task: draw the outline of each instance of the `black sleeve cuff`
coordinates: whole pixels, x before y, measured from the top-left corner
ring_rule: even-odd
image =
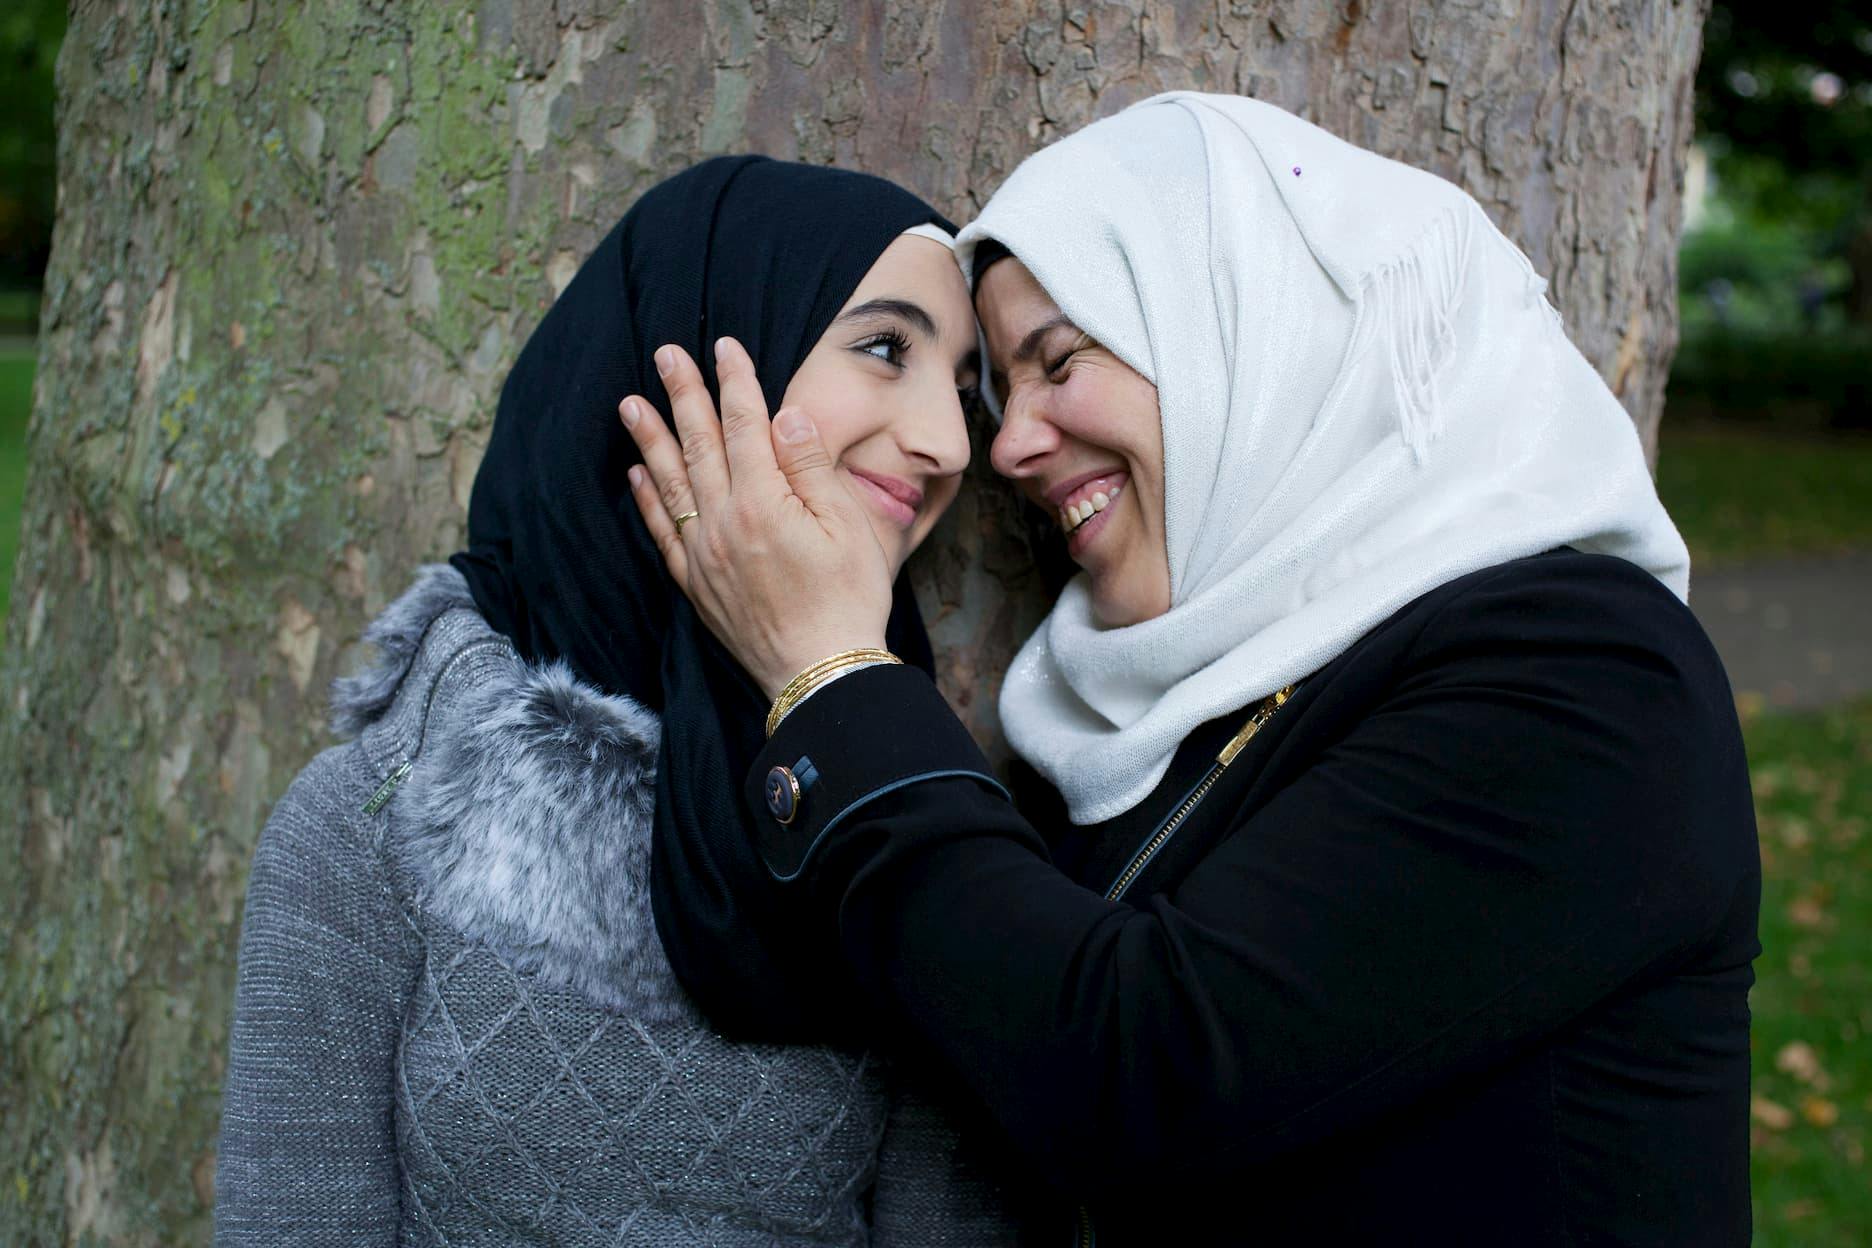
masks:
[[[960,776],[974,779],[1007,796],[972,739],[924,672],[907,665],[879,665],[836,679],[790,712],[754,762],[745,784],[745,797],[756,816],[760,854],[769,871],[780,881],[797,880],[824,839],[861,807],[886,794],[926,780]]]

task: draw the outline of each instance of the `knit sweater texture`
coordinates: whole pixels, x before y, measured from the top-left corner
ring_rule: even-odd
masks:
[[[660,724],[643,706],[581,684],[564,665],[527,663],[481,619],[458,572],[432,567],[370,627],[382,661],[334,688],[333,726],[350,740],[316,757],[275,807],[256,849],[248,886],[216,1181],[216,1244],[892,1245],[1006,1243],[1010,1234],[994,1184],[960,1149],[946,1112],[889,1080],[876,1057],[826,1048],[732,1043],[715,1032],[677,985],[656,936],[649,905],[650,825]]]

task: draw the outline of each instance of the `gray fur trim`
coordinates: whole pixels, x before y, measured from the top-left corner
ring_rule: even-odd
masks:
[[[412,586],[394,601],[365,629],[364,640],[379,649],[381,659],[352,676],[338,678],[332,684],[329,721],[332,731],[342,738],[354,738],[389,709],[430,625],[448,609],[476,607],[465,578],[453,567],[445,563],[420,566]]]
[[[424,735],[426,741],[398,798],[392,849],[417,890],[417,901],[430,915],[500,951],[518,967],[571,987],[599,1004],[628,1011],[641,1021],[686,1015],[691,1007],[681,994],[655,932],[649,893],[656,761],[661,732],[658,717],[630,699],[605,695],[580,682],[563,663],[533,665],[515,660],[514,679],[489,681],[435,706]]]

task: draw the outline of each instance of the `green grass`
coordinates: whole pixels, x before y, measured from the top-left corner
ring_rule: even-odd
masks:
[[[1872,545],[1872,435],[1811,436],[1760,428],[1673,427],[1667,416],[1660,435],[1658,491],[1690,547],[1694,564],[1729,561],[1750,557],[1811,554]]]
[[[30,351],[0,347],[0,622],[5,621],[18,544],[20,514],[23,502],[26,471],[26,431],[30,410],[35,357]]]
[[[1872,1242],[1872,1170],[1865,1155],[1872,1144],[1872,700],[1822,713],[1748,715],[1746,731],[1761,834],[1764,880],[1758,983],[1752,995],[1755,1104],[1752,1125],[1756,1242],[1766,1248],[1857,1248]],[[1803,435],[1770,428],[1674,427],[1667,418],[1661,435],[1659,491],[1699,563],[1872,547],[1872,437]]]
[[[1761,836],[1764,884],[1760,930],[1763,947],[1752,997],[1754,1090],[1752,1169],[1758,1245],[1856,1248],[1872,1242],[1872,1173],[1866,1153],[1872,1142],[1872,699],[1817,714],[1753,716],[1746,728]]]

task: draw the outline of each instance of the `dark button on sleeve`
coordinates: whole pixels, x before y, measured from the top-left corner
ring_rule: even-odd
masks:
[[[793,770],[787,767],[776,765],[768,772],[765,785],[767,807],[775,819],[783,825],[790,824],[798,813],[799,805],[803,796],[800,785]]]
[[[787,716],[750,768],[745,798],[759,817],[761,859],[780,880],[793,880],[803,872],[816,846],[854,811],[880,796],[926,780],[964,775],[1004,794],[982,754],[926,674],[908,665],[880,665],[846,675],[815,693]]]

